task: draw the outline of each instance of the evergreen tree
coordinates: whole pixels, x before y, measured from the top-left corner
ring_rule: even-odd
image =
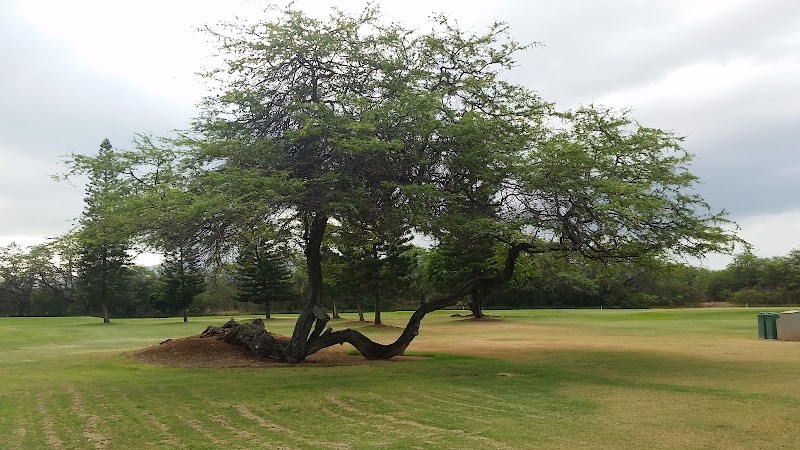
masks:
[[[79,248],[78,271],[78,283],[90,309],[99,308],[105,324],[110,323],[109,305],[116,301],[125,290],[131,258],[128,251],[130,247],[128,236],[123,217],[114,214],[114,205],[121,194],[116,183],[118,174],[114,163],[115,157],[111,142],[105,138],[101,143],[98,156],[93,159],[86,190],[85,207],[81,220],[82,228],[78,235]]]
[[[375,307],[374,325],[382,325],[381,313],[384,302],[396,298],[401,286],[409,282],[415,261],[408,252],[412,247],[409,243],[412,238],[400,227],[387,227],[380,230],[363,224],[361,227],[350,226],[341,228],[334,243],[342,268],[339,282],[343,284],[350,293],[356,296],[360,312],[362,298],[373,298]]]
[[[156,307],[169,313],[182,312],[184,322],[188,322],[188,310],[197,295],[205,291],[205,274],[196,251],[192,249],[180,248],[175,251],[168,253],[161,267]]]
[[[264,239],[257,239],[254,244],[243,244],[237,259],[236,274],[239,290],[237,300],[264,304],[266,319],[271,319],[271,302],[289,300],[295,295],[292,284],[292,274],[285,261],[275,249],[273,243]]]

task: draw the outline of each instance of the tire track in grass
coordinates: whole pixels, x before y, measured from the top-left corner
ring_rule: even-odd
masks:
[[[243,418],[253,421],[262,428],[268,429],[269,431],[283,435],[306,445],[319,448],[348,450],[353,447],[349,444],[343,444],[326,441],[322,441],[307,439],[299,432],[271,422],[256,414],[244,405],[233,406]]]
[[[245,440],[252,442],[257,442],[257,435],[249,431],[239,429],[235,427],[230,423],[229,419],[223,416],[218,414],[209,415],[209,420],[213,422],[234,435],[236,439]]]
[[[139,413],[144,417],[151,427],[158,431],[163,438],[160,444],[169,446],[169,448],[183,449],[187,449],[187,445],[177,436],[171,432],[170,428],[157,417],[154,413],[149,410],[143,410],[139,408],[134,408],[136,405],[129,398],[126,393],[116,388],[111,388],[117,398],[121,399],[129,410],[139,409]]]
[[[330,402],[351,413],[371,418],[377,418],[393,424],[410,427],[416,430],[423,430],[428,431],[427,436],[442,439],[446,439],[445,435],[451,435],[474,441],[481,442],[481,448],[488,446],[499,449],[507,449],[506,445],[492,439],[482,436],[477,436],[463,430],[457,429],[455,430],[433,426],[409,419],[398,418],[394,415],[370,412],[357,408],[338,398],[329,394],[325,398]]]
[[[64,443],[57,434],[52,416],[50,415],[46,406],[52,399],[52,392],[45,393],[41,392],[36,396],[36,405],[38,414],[41,418],[44,437],[48,448],[54,450],[61,450],[65,448]]]
[[[382,402],[402,412],[409,411],[415,411],[421,406],[427,407],[429,412],[452,419],[454,409],[440,404],[437,397],[427,396],[432,402],[427,402],[423,400],[416,399],[411,394],[404,396],[398,401],[394,396],[390,397],[384,397],[374,394],[365,394],[368,398]],[[459,415],[457,419],[459,423],[463,422],[472,423],[481,423],[489,427],[493,426],[495,422],[478,417],[465,415],[463,408],[458,408]],[[472,436],[481,437],[479,432],[460,430]],[[410,420],[414,420],[408,413],[402,413],[403,418]],[[463,404],[467,407],[472,405]]]
[[[89,413],[86,408],[82,394],[73,385],[69,384],[64,387],[69,394],[72,400],[72,410],[74,414],[84,421],[83,428],[83,433],[88,443],[92,445],[95,450],[105,450],[111,441],[110,438],[101,433],[98,429],[98,425],[100,420],[97,416]]]
[[[490,394],[485,394],[473,390],[461,393],[453,391],[448,394],[451,398],[464,401],[463,405],[473,405],[473,407],[477,407],[498,412],[504,412],[513,414],[518,413],[523,413],[528,417],[541,419],[547,416],[540,411],[532,409],[525,406],[506,402]],[[480,401],[483,405],[476,405],[469,400],[476,401]]]
[[[471,398],[465,397],[452,393],[448,393],[447,396],[439,395],[428,395],[428,399],[437,403],[454,406],[463,410],[463,408],[470,408],[476,410],[475,412],[482,411],[486,411],[495,413],[514,414],[524,413],[528,418],[541,419],[547,417],[543,414],[520,405],[501,404],[505,407],[488,405],[486,399],[480,400],[481,404],[474,403],[475,399],[473,398],[473,402],[467,401]],[[457,399],[463,399],[464,401],[453,400],[453,396]]]
[[[390,398],[385,398],[372,394],[367,394],[368,397],[380,400],[392,406],[401,411],[408,410],[410,406],[424,406],[433,412],[440,411],[448,415],[452,414],[453,410],[452,406],[459,406],[458,413],[463,413],[465,408],[471,408],[474,406],[466,403],[450,402],[445,402],[440,399],[429,394],[426,399],[415,399],[408,396],[397,398],[393,396]],[[472,423],[482,423],[490,426],[493,422],[483,418],[460,414],[460,418]]]
[[[272,442],[266,440],[251,431],[240,429],[234,426],[227,417],[221,414],[212,414],[209,412],[206,416],[208,420],[232,435],[236,440],[246,440],[258,447],[249,446],[244,448],[263,448],[287,450],[291,448],[285,445]],[[214,410],[223,411],[228,409],[232,409],[231,405],[217,402],[196,393],[191,394],[200,404],[210,406],[212,411]],[[198,426],[203,427],[199,420],[193,420],[194,424],[188,424],[193,427]],[[216,438],[214,439],[219,442],[225,442]],[[184,411],[190,411],[186,407]]]
[[[27,423],[24,417],[20,411],[18,414],[14,422],[13,429],[11,436],[11,442],[9,442],[9,448],[12,450],[21,450],[26,439],[28,432],[27,427]]]
[[[348,444],[342,444],[325,441],[313,440],[305,438],[302,433],[276,423],[269,421],[263,417],[255,413],[244,405],[236,405],[211,400],[195,394],[194,396],[201,402],[222,410],[229,409],[233,409],[241,417],[254,423],[260,427],[271,431],[276,438],[279,434],[283,438],[292,440],[304,445],[317,448],[348,449],[352,447]],[[229,429],[228,431],[236,430],[227,419],[220,415],[210,416],[210,419],[219,425]],[[273,442],[270,448],[274,448],[280,444]],[[256,436],[255,434],[248,431],[243,431],[249,435]],[[279,448],[293,448],[289,447],[284,446]]]
[[[353,415],[373,419],[376,415],[372,413],[363,411],[331,395],[326,395],[326,400],[344,411]],[[368,426],[380,430],[386,433],[398,434],[401,441],[408,439],[407,433],[407,429],[399,426],[393,426],[386,422],[375,424],[370,422]],[[422,433],[419,429],[415,429],[414,438],[430,446],[436,446],[443,437],[441,434],[430,434]],[[357,423],[363,426],[366,421],[354,418],[351,418]],[[348,417],[343,414],[342,416]],[[398,425],[396,422],[394,425]]]
[[[184,423],[217,448],[227,448],[230,446],[226,441],[218,439],[214,434],[209,432],[198,420],[188,417],[193,412],[187,408],[183,408],[184,413],[179,416]]]
[[[393,441],[383,440],[378,440],[378,436],[383,439],[387,438],[387,433],[397,434],[400,440],[407,440],[407,432],[403,432],[395,428],[390,427],[383,424],[370,425],[371,429],[358,432],[362,435],[370,437],[370,443],[377,447],[384,447],[392,445]],[[316,402],[312,402],[306,407],[315,410],[322,414],[356,426],[362,428],[364,424],[363,421],[344,414],[339,413]]]

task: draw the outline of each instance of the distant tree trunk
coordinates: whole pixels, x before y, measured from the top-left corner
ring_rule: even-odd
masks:
[[[105,323],[110,323],[110,321],[108,309],[107,304],[104,302],[101,307],[103,319],[104,324]]]
[[[188,307],[184,307],[183,310],[183,321],[184,323],[188,322]]]
[[[336,302],[335,298],[334,300],[333,298],[333,318],[339,319],[342,317],[340,317]]]
[[[471,293],[470,298],[470,309],[474,318],[480,319],[485,317],[482,311],[483,296],[480,292],[476,291]]]
[[[265,303],[265,315],[266,319],[271,319],[271,302],[270,300],[266,300]]]
[[[376,292],[375,303],[375,314],[374,325],[382,325],[381,316],[381,292],[379,288]]]
[[[359,322],[365,322],[364,315],[363,305],[361,300],[362,299],[358,298],[356,300],[356,304],[359,317]]]

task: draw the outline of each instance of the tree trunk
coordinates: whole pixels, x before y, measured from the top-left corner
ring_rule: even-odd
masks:
[[[340,317],[336,302],[335,298],[333,301],[333,318],[339,319],[342,317]]]
[[[482,297],[481,293],[477,290],[470,295],[470,309],[474,318],[480,319],[485,317],[482,311],[483,295]]]
[[[185,307],[183,309],[183,322],[186,323],[188,322],[188,309],[189,308]]]
[[[110,321],[107,304],[103,303],[101,308],[102,312],[103,320],[104,323],[110,323]]]
[[[265,303],[265,318],[267,319],[271,319],[271,302],[270,300],[266,300]]]
[[[359,322],[365,322],[362,302],[360,298],[357,298],[356,302],[358,314],[359,316]]]
[[[379,288],[376,292],[375,303],[375,308],[374,325],[382,325],[381,316],[381,292]]]
[[[305,252],[308,276],[309,290],[305,305],[301,311],[295,326],[289,345],[289,362],[298,362],[305,359],[307,341],[316,318],[312,309],[321,305],[323,283],[321,247],[327,225],[327,215],[320,213],[315,213],[312,218],[306,218],[311,221],[307,225],[306,245]]]

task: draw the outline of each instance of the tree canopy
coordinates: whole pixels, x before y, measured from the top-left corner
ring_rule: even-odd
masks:
[[[231,253],[240,234],[261,226],[304,252],[309,291],[290,341],[267,345],[271,357],[296,362],[327,346],[349,342],[367,358],[388,358],[403,352],[417,334],[424,315],[508,281],[521,254],[574,253],[591,260],[659,258],[728,250],[738,239],[724,227],[728,222],[723,212],[716,212],[692,189],[698,179],[687,169],[692,156],[682,148],[680,135],[639,125],[627,112],[592,106],[562,112],[529,89],[506,81],[502,75],[515,67],[515,55],[528,47],[515,41],[504,24],[494,24],[481,33],[466,32],[443,16],[435,18],[428,32],[382,22],[377,8],[369,7],[356,16],[335,10],[327,20],[318,20],[289,7],[264,22],[223,24],[206,30],[218,40],[222,66],[205,74],[217,87],[204,102],[191,130],[160,151],[150,140],[140,141],[137,150],[115,154],[119,175],[111,199],[121,205],[116,210],[128,218],[137,239],[168,251],[168,231],[186,230],[208,255]],[[378,248],[395,238],[413,234],[445,249],[439,255],[462,254],[480,260],[500,245],[504,256],[490,264],[473,263],[460,280],[451,280],[448,294],[421,304],[397,340],[387,345],[375,343],[357,331],[324,329],[329,318],[323,310],[323,243],[333,229],[355,231],[348,239]]]

